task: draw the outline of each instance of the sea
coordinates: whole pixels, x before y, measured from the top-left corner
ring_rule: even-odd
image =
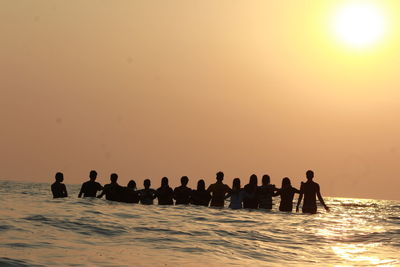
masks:
[[[279,212],[277,208],[280,199],[276,197],[273,211],[253,210],[231,210],[227,208],[220,209],[194,206],[149,206],[112,202],[102,199],[77,199],[79,185],[67,185],[70,196],[64,199],[51,199],[50,184],[0,181],[0,266],[208,266],[400,266],[400,201],[326,197],[326,201],[330,209],[329,213],[319,206],[319,212],[313,215]]]

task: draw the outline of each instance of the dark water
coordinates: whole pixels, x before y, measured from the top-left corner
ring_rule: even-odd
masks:
[[[78,186],[68,186],[71,198],[53,201],[49,193],[49,184],[21,183],[0,181],[0,235],[1,239],[0,252],[0,266],[224,266],[281,266],[292,265],[309,266],[400,266],[400,201],[390,201],[335,198],[327,198],[327,202],[331,209],[331,213],[322,212],[316,215],[291,214],[278,212],[275,206],[272,212],[205,208],[190,206],[176,206],[168,207],[136,205],[110,202],[100,199],[76,199]]]

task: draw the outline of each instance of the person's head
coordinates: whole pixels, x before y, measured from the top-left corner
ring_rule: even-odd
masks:
[[[186,186],[188,184],[189,178],[186,176],[182,176],[181,179],[181,184],[182,186]]]
[[[55,180],[58,182],[63,182],[64,179],[63,174],[64,173],[58,172],[57,172],[55,176]]]
[[[136,189],[136,182],[134,180],[130,180],[127,185],[128,188],[131,188]]]
[[[163,177],[161,180],[161,187],[168,187],[169,185],[169,181],[167,177]]]
[[[205,181],[202,179],[200,179],[197,184],[197,190],[202,191],[206,190],[205,189]]]
[[[270,176],[266,174],[264,175],[263,175],[262,179],[262,183],[263,185],[267,185],[270,184]]]
[[[219,172],[216,174],[216,178],[217,182],[222,182],[224,178],[224,173],[220,171],[221,172]]]
[[[249,184],[253,186],[257,186],[258,184],[258,179],[256,175],[254,174],[253,173],[250,177],[249,182]]]
[[[308,170],[306,173],[306,176],[308,180],[312,180],[314,177],[314,172],[312,170]]]
[[[149,179],[145,179],[143,183],[143,184],[145,188],[145,189],[149,189],[151,185],[151,181]]]
[[[282,179],[282,186],[280,187],[285,188],[291,187],[291,182],[289,178],[287,177],[286,177]]]
[[[91,181],[95,181],[97,177],[97,172],[95,170],[91,170],[89,176],[89,177]]]
[[[235,191],[239,191],[241,187],[241,183],[239,178],[235,178],[233,179],[232,190]]]
[[[110,180],[112,183],[116,183],[118,179],[118,175],[116,173],[112,173],[110,176]]]

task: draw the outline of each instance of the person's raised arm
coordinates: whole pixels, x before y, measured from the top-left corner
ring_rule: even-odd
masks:
[[[298,200],[298,202],[296,208],[296,212],[299,212],[299,207],[301,203],[303,196],[304,192],[303,194],[303,182],[301,182],[300,193]]]
[[[224,199],[229,199],[227,198],[231,197],[232,193],[232,189],[227,185],[224,186],[226,186],[225,189],[226,193],[225,194]]]
[[[273,196],[276,197],[274,196],[279,196],[281,193],[281,189],[275,188],[276,191],[271,195]]]
[[[208,186],[210,187],[207,188],[207,190],[210,194],[212,191],[213,185],[212,184]]]
[[[80,191],[78,195],[78,198],[81,198],[83,193],[84,185],[82,184]]]
[[[105,195],[106,191],[106,187],[104,187],[102,193],[101,194],[97,196],[97,198],[101,198]]]
[[[326,211],[329,211],[329,207],[326,205],[320,192],[320,188],[318,184],[317,192],[317,196],[320,202],[324,207]]]

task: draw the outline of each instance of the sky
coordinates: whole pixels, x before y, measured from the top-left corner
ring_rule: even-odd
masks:
[[[49,0],[33,1],[0,0],[0,137],[0,180],[52,182],[57,171],[63,171],[66,184],[81,183],[87,179],[90,170],[97,170],[101,184],[107,183],[111,172],[118,172],[120,184],[124,185],[132,178],[140,185],[145,178],[151,178],[154,187],[159,187],[161,177],[168,176],[173,187],[184,174],[190,177],[189,186],[195,187],[198,179],[203,178],[207,184],[213,182],[217,171],[224,171],[226,183],[231,184],[233,178],[239,177],[245,185],[251,174],[269,174],[273,183],[279,187],[283,177],[290,177],[294,186],[298,188],[308,169],[314,170],[323,195],[332,196],[387,199],[400,199],[398,192],[400,185],[400,77],[398,73],[400,65],[400,2],[389,0],[372,1],[384,10],[388,25],[385,37],[369,49],[354,49],[339,42],[330,28],[332,13],[344,1],[184,0],[55,1]]]

